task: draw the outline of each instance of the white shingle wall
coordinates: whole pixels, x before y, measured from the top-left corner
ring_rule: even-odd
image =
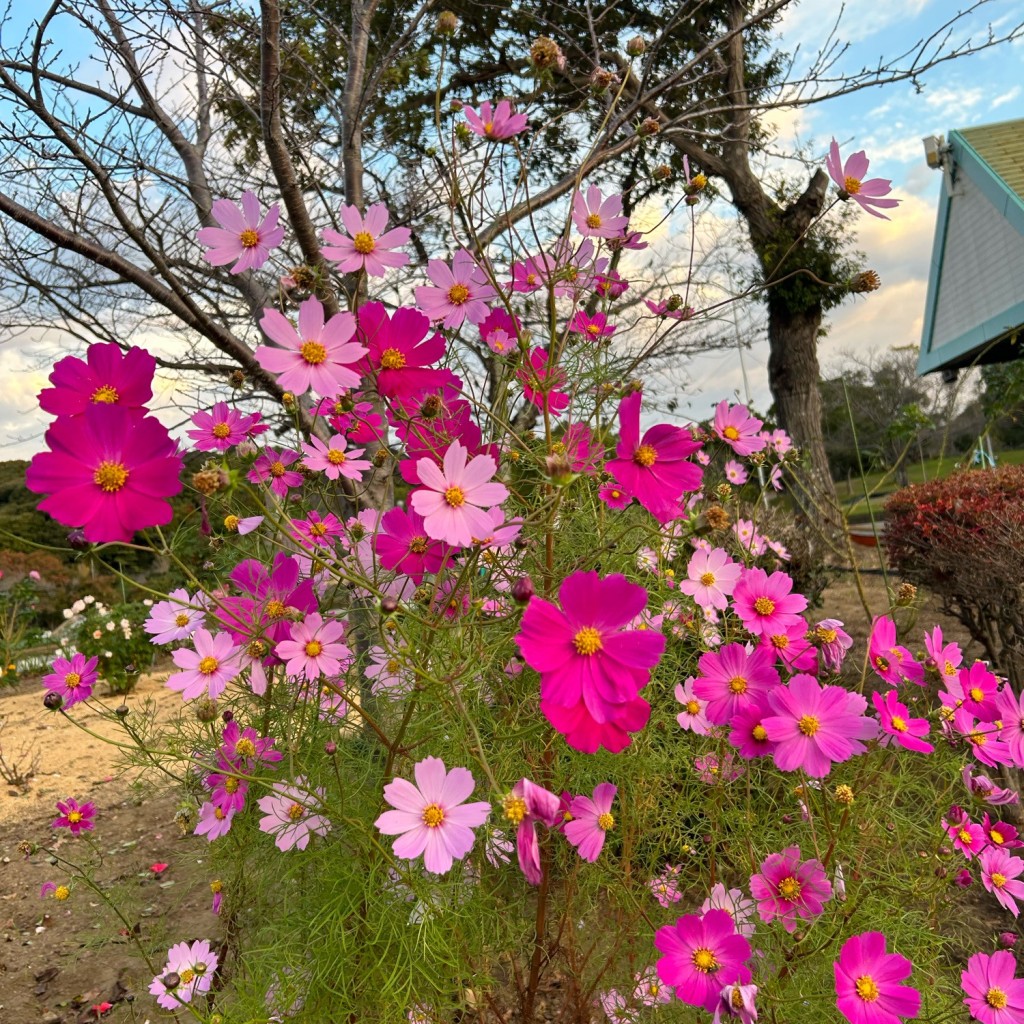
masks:
[[[1024,239],[1005,219],[966,176],[961,174],[951,201],[945,248],[931,348],[935,350],[1024,299]],[[1009,329],[1017,325],[1008,323],[1002,327]]]

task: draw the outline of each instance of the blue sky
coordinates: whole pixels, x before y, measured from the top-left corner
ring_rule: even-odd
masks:
[[[783,152],[797,143],[822,158],[833,135],[842,142],[844,154],[863,148],[871,160],[870,175],[893,179],[893,195],[903,200],[888,222],[862,215],[857,219],[857,245],[867,256],[865,265],[878,271],[884,284],[880,291],[849,301],[829,315],[829,336],[822,342],[820,354],[825,370],[838,366],[843,352],[860,353],[892,345],[919,344],[935,216],[942,176],[926,167],[921,137],[971,125],[1024,117],[1024,43],[1018,42],[941,65],[917,80],[873,89],[773,115],[779,134],[778,149]],[[893,57],[929,35],[955,14],[959,6],[946,0],[906,0],[902,4],[848,5],[835,34],[850,45],[835,70],[856,70]],[[42,416],[37,430],[28,425],[37,415],[34,398],[46,375],[27,371],[11,346],[0,346],[0,368],[14,384],[0,403],[0,433],[19,440],[0,449],[0,457],[24,457],[41,446]],[[689,383],[680,397],[680,415],[703,417],[720,398],[745,397],[739,358],[734,348],[695,359],[686,368]],[[788,12],[782,26],[783,46],[798,53],[798,65],[815,53],[834,26],[840,6],[823,0],[805,0]],[[954,30],[954,41],[971,34],[984,38],[990,24],[995,34],[1006,33],[1021,17],[1019,0],[992,0]],[[744,354],[753,404],[763,410],[770,404],[766,373],[767,345],[760,342]],[[81,45],[69,18],[56,21],[51,35],[69,60],[81,54]],[[35,4],[18,4],[19,11],[1,31],[8,46],[34,14]],[[702,214],[714,218],[730,219],[732,212],[724,202]],[[805,179],[807,171],[796,163],[777,165]]]

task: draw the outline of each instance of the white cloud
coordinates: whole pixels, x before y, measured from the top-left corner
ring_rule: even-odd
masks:
[[[1011,102],[1021,95],[1022,89],[1020,85],[1017,85],[996,97],[989,103],[989,109],[994,110],[1006,104]]]

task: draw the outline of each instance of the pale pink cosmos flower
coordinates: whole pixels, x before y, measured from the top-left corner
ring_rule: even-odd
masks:
[[[731,447],[736,454],[745,457],[764,449],[767,443],[760,433],[764,422],[750,414],[748,408],[741,405],[731,406],[726,399],[717,404],[713,426],[713,433]]]
[[[324,790],[320,788],[308,793],[305,777],[297,776],[294,785],[279,782],[274,784],[271,794],[258,800],[258,806],[264,815],[259,824],[260,831],[275,835],[275,845],[284,852],[296,847],[302,851],[306,848],[312,835],[326,835],[331,828],[329,819],[314,810],[315,803],[324,801]]]
[[[724,611],[728,605],[728,596],[732,594],[743,570],[743,566],[732,560],[723,548],[716,547],[710,551],[697,550],[690,559],[687,570],[687,579],[680,582],[679,589],[694,598],[695,602],[703,608],[713,607]]]
[[[255,358],[262,368],[278,375],[279,386],[299,396],[312,389],[322,396],[330,396],[343,389],[358,387],[361,375],[352,367],[369,351],[364,345],[351,340],[356,330],[356,317],[348,311],[338,313],[326,320],[324,307],[314,295],[299,305],[298,331],[287,318],[276,309],[266,307],[259,326],[266,336],[280,347],[261,345],[254,351]]]
[[[749,478],[748,470],[739,462],[735,460],[729,460],[725,463],[724,472],[727,481],[736,486],[741,486],[747,482]]]
[[[323,230],[324,241],[329,243],[321,249],[322,256],[336,263],[341,273],[352,273],[364,269],[368,276],[383,277],[388,267],[402,267],[411,260],[407,253],[392,251],[408,242],[412,232],[408,227],[398,227],[386,232],[389,215],[386,205],[379,203],[369,207],[364,217],[355,205],[343,205],[340,209],[340,217],[348,235],[329,228]]]
[[[157,602],[150,610],[150,614],[143,624],[144,630],[151,635],[151,643],[160,645],[187,639],[203,621],[205,613],[202,603],[203,595],[197,594],[195,598],[191,597],[183,587],[170,592],[169,600]]]
[[[198,628],[193,637],[194,650],[179,649],[172,652],[172,658],[176,666],[184,671],[170,675],[166,682],[168,688],[181,692],[184,699],[206,696],[215,700],[226,687],[241,671],[241,647],[235,646],[228,632],[219,632],[214,635],[204,628]]]
[[[253,483],[262,483],[269,480],[269,485],[272,492],[282,499],[287,496],[289,489],[302,487],[304,480],[302,474],[295,469],[287,468],[299,458],[299,453],[286,449],[280,451],[267,447],[258,457],[245,477]]]
[[[205,801],[200,809],[196,826],[193,834],[206,837],[208,841],[212,842],[228,833],[232,825],[232,821],[237,809],[232,807],[227,810],[211,801]]]
[[[468,250],[462,249],[455,253],[451,267],[441,259],[429,260],[427,275],[433,285],[415,287],[416,303],[432,322],[441,321],[444,328],[457,329],[465,320],[478,325],[487,317],[489,310],[487,302],[497,296],[483,269]]]
[[[682,868],[678,865],[666,865],[663,870],[647,884],[657,901],[662,907],[666,908],[682,899],[682,892],[679,886],[679,880]]]
[[[615,822],[611,807],[617,793],[617,786],[606,782],[595,787],[592,798],[583,795],[575,796],[570,803],[568,810],[572,817],[564,826],[564,833],[570,844],[574,846],[582,859],[589,862],[595,862],[604,846],[607,832],[614,828]]]
[[[384,787],[384,798],[394,809],[383,813],[374,824],[385,835],[400,836],[393,844],[393,853],[400,859],[414,859],[422,854],[426,870],[440,874],[450,871],[454,860],[463,860],[475,842],[474,828],[485,823],[492,809],[488,802],[465,803],[477,785],[469,769],[457,766],[447,771],[442,760],[429,756],[413,767],[417,785],[398,777]]]
[[[622,235],[628,226],[629,217],[622,215],[622,196],[617,194],[605,198],[597,185],[590,185],[585,194],[578,192],[574,193],[572,219],[578,231],[585,236],[604,238],[614,238]]]
[[[677,721],[682,729],[692,731],[699,735],[707,735],[711,729],[711,724],[706,716],[707,702],[696,697],[694,691],[695,677],[688,677],[685,682],[676,685],[674,693],[676,700],[682,705],[683,709],[677,716]]]
[[[899,204],[900,200],[883,198],[891,191],[891,180],[876,178],[863,180],[870,164],[864,151],[859,151],[851,155],[843,165],[838,143],[833,137],[830,145],[829,154],[826,160],[826,168],[833,181],[838,185],[840,197],[844,199],[851,198],[866,212],[882,219],[889,219],[886,215],[878,212],[879,209],[894,208]]]
[[[838,672],[841,667],[847,653],[853,644],[853,639],[843,628],[843,622],[836,619],[822,619],[813,628],[814,639],[818,647],[822,662],[827,669]]]
[[[289,639],[278,642],[274,653],[286,663],[286,672],[292,676],[300,676],[310,681],[316,681],[322,676],[333,676],[341,673],[343,664],[348,661],[351,653],[347,645],[341,640],[345,632],[345,623],[335,620],[325,620],[319,613],[307,614],[303,620],[292,624]]]
[[[732,915],[738,933],[748,938],[754,935],[756,927],[754,920],[755,904],[754,900],[746,896],[742,890],[737,888],[728,889],[721,883],[716,883],[712,888],[709,896],[702,904],[700,910],[702,914],[712,909],[724,910]]]
[[[192,943],[180,942],[169,949],[167,962],[160,974],[153,978],[148,991],[156,997],[157,1004],[166,1010],[177,1010],[192,1000],[195,995],[210,992],[218,962],[218,958],[208,941],[201,940]],[[168,981],[178,978],[177,985],[171,985]]]
[[[423,487],[410,495],[413,510],[424,517],[424,528],[431,538],[450,544],[465,546],[472,544],[475,538],[485,538],[493,532],[493,521],[488,509],[503,502],[509,495],[503,484],[491,480],[497,468],[494,459],[487,455],[477,455],[467,462],[468,450],[455,440],[446,451],[442,469],[430,457],[417,461],[417,472]]]
[[[633,993],[633,1000],[643,1006],[648,1007],[669,1003],[673,1000],[674,988],[662,982],[654,965],[650,965],[636,973],[634,977],[635,985]]]
[[[511,105],[508,100],[500,100],[494,108],[488,100],[481,103],[479,113],[467,106],[463,108],[469,128],[475,134],[493,141],[502,141],[517,135],[526,129],[528,121],[526,114],[512,112]]]
[[[222,198],[213,203],[211,213],[222,227],[207,226],[198,230],[197,237],[201,244],[208,247],[203,257],[214,266],[221,266],[236,261],[230,272],[236,274],[263,266],[269,257],[270,250],[279,246],[284,237],[284,228],[278,226],[279,208],[276,204],[270,207],[265,217],[261,217],[259,201],[253,192],[247,191],[241,196],[241,209],[230,200]]]
[[[738,1019],[741,1024],[754,1024],[758,1016],[755,1001],[759,986],[752,984],[730,984],[723,988],[713,1013],[711,1024],[722,1024],[730,1018]]]
[[[334,434],[326,444],[319,437],[312,436],[309,443],[303,443],[301,447],[306,456],[302,463],[306,468],[315,471],[322,471],[329,480],[337,480],[339,476],[358,481],[362,479],[363,474],[373,467],[368,460],[360,459],[366,449],[347,449],[347,440],[344,435]]]

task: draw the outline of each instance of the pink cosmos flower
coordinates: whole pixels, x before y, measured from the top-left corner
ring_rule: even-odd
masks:
[[[666,908],[682,899],[683,893],[679,887],[680,865],[666,865],[658,875],[651,879],[648,885],[660,906]]]
[[[736,486],[741,486],[747,482],[749,475],[745,467],[739,462],[735,460],[730,460],[725,463],[724,472],[727,481]]]
[[[312,509],[305,520],[291,519],[290,524],[294,536],[305,548],[332,550],[334,541],[345,534],[345,528],[339,519],[331,512],[324,516]]]
[[[885,215],[880,213],[878,209],[893,208],[899,204],[899,200],[882,198],[891,192],[891,180],[876,178],[863,180],[869,166],[869,162],[863,150],[852,154],[843,165],[837,141],[833,137],[826,162],[826,168],[832,180],[839,188],[840,197],[844,199],[851,198],[866,212],[882,219],[890,219]]]
[[[524,396],[531,403],[555,416],[560,415],[570,404],[570,396],[561,390],[566,384],[567,376],[564,370],[557,365],[549,366],[549,352],[547,348],[535,347],[529,352],[528,365],[522,366],[516,373],[516,379],[522,384]]]
[[[576,191],[573,199],[572,218],[577,230],[584,236],[604,238],[613,238],[622,235],[628,227],[629,217],[622,215],[622,196],[617,194],[605,198],[597,185],[590,185],[585,194]]]
[[[324,241],[330,244],[321,248],[322,255],[327,259],[337,263],[339,271],[350,274],[364,269],[368,276],[384,277],[388,267],[400,267],[409,263],[410,257],[405,253],[393,251],[408,242],[412,233],[408,227],[400,227],[385,231],[390,215],[386,205],[380,203],[369,206],[364,217],[355,205],[340,206],[340,217],[348,235],[329,228],[323,230]]]
[[[658,976],[656,967],[652,965],[637,972],[634,976],[635,985],[632,996],[632,1001],[642,1006],[649,1007],[663,1005],[671,1002],[674,996],[674,990],[669,986],[663,984]]]
[[[158,1005],[167,1010],[176,1010],[188,1003],[196,996],[210,991],[218,964],[218,958],[208,941],[201,940],[191,943],[181,942],[169,948],[167,961],[161,973],[154,978],[149,987],[149,992],[156,997]],[[179,980],[176,985],[171,985],[168,979],[175,977]]]
[[[415,290],[416,303],[433,323],[440,320],[444,328],[457,329],[467,319],[474,324],[482,322],[489,312],[488,301],[496,297],[496,293],[483,269],[469,250],[461,249],[455,254],[451,266],[438,259],[429,260],[427,274],[432,286],[417,286]]]
[[[193,834],[207,837],[208,843],[224,836],[230,831],[236,810],[234,807],[226,809],[211,801],[205,801],[200,808],[196,825]]]
[[[479,113],[469,106],[462,107],[470,130],[477,135],[493,141],[503,141],[520,133],[526,129],[528,121],[527,116],[521,113],[513,113],[509,101],[502,99],[494,108],[488,100],[481,103]]]
[[[610,783],[601,783],[595,787],[592,798],[583,795],[575,796],[570,803],[569,809],[572,819],[565,824],[564,833],[571,845],[577,849],[581,859],[590,862],[595,862],[603,848],[607,832],[614,828],[615,822],[610,809],[617,793],[617,787]]]
[[[98,658],[94,656],[88,659],[81,653],[75,653],[68,659],[57,657],[52,664],[52,671],[43,677],[42,684],[49,693],[55,693],[62,698],[61,708],[65,710],[89,698],[97,678],[97,671]]]
[[[853,638],[842,628],[843,624],[840,620],[832,619],[823,619],[814,626],[812,631],[824,666],[834,672],[839,672],[848,650],[853,646]]]
[[[674,691],[675,698],[683,706],[683,710],[677,716],[677,720],[681,728],[692,731],[698,735],[707,735],[710,731],[711,725],[706,716],[706,702],[698,698],[694,692],[695,678],[689,676],[684,683],[677,684]]]
[[[616,509],[622,509],[629,505],[633,500],[633,496],[626,489],[615,483],[609,482],[604,484],[599,488],[598,496],[609,508]]]
[[[197,594],[194,599],[183,587],[170,592],[168,600],[155,603],[150,610],[150,614],[143,624],[145,631],[151,635],[151,643],[159,645],[187,639],[204,620],[203,594]]]
[[[554,266],[551,275],[551,289],[556,297],[569,297],[578,303],[592,287],[597,276],[606,270],[609,262],[607,258],[595,258],[596,251],[594,242],[586,237],[577,248],[564,240],[559,240],[552,248]]]
[[[496,306],[478,326],[481,337],[491,351],[498,355],[505,355],[517,347],[519,334],[522,330],[522,326],[517,317],[510,316],[506,310]]]
[[[315,812],[315,804],[324,800],[324,790],[320,788],[309,792],[304,776],[297,776],[294,785],[278,782],[272,788],[272,794],[259,799],[258,806],[265,816],[259,822],[259,830],[275,836],[275,844],[282,852],[294,848],[305,850],[312,835],[326,835],[331,826],[328,818]]]
[[[614,334],[616,327],[608,323],[607,316],[601,312],[595,312],[592,317],[584,310],[578,310],[569,324],[569,331],[584,336],[588,341],[597,342]]]
[[[364,473],[372,469],[372,464],[367,460],[358,458],[364,454],[365,449],[355,449],[347,450],[347,440],[343,435],[334,434],[326,444],[318,437],[312,436],[309,443],[303,443],[301,447],[306,456],[302,464],[312,471],[322,471],[329,480],[335,480],[340,477],[360,481]]]
[[[700,908],[701,914],[713,909],[726,910],[733,918],[737,931],[742,935],[748,938],[752,937],[756,929],[754,921],[755,903],[738,888],[728,889],[721,883],[716,883]]]
[[[1005,743],[1014,765],[1024,768],[1024,693],[1018,696],[1007,683],[996,697],[995,702],[998,717],[1002,724],[998,738]]]
[[[617,270],[611,270],[606,273],[599,273],[595,275],[594,290],[597,295],[604,299],[616,299],[625,293],[630,287],[629,282],[622,277]],[[635,249],[643,249],[647,247],[647,242],[637,244],[641,234],[637,232],[629,232],[620,244],[618,240],[614,243],[615,247]]]
[[[988,845],[988,839],[981,825],[972,822],[966,813],[959,808],[951,808],[949,815],[949,820],[943,819],[942,824],[953,843],[954,848],[960,852],[969,860],[979,853]]]
[[[729,985],[724,987],[721,992],[712,1017],[711,1024],[721,1024],[726,1017],[738,1018],[741,1024],[753,1024],[757,1021],[756,997],[758,986],[751,984],[746,985]]]
[[[875,619],[869,641],[869,663],[878,676],[894,687],[904,680],[923,684],[924,667],[915,660],[908,649],[897,644],[897,635],[895,623],[890,616],[881,616]]]
[[[256,348],[254,355],[261,367],[278,375],[279,385],[299,396],[312,389],[322,396],[335,394],[340,389],[357,387],[361,378],[353,366],[368,352],[364,345],[352,340],[356,327],[355,315],[346,311],[338,313],[326,320],[324,307],[314,295],[300,304],[298,315],[298,329],[277,309],[265,308],[260,327],[264,334],[279,347],[263,345]]]
[[[817,670],[817,652],[806,638],[808,630],[806,622],[802,618],[798,621],[791,623],[781,632],[762,636],[760,646],[768,650],[776,657],[791,671],[815,674]]]
[[[381,520],[380,528],[373,538],[373,546],[383,568],[396,571],[410,577],[417,586],[421,584],[426,573],[437,573],[449,557],[449,549],[428,535],[423,517],[413,509],[406,510],[396,507],[385,513]]]
[[[392,845],[395,857],[410,860],[423,854],[425,870],[440,874],[450,871],[454,860],[463,860],[475,842],[474,828],[485,823],[492,809],[487,801],[465,803],[477,785],[469,769],[457,766],[447,771],[442,759],[428,757],[414,765],[416,785],[398,777],[384,787],[384,798],[395,809],[382,813],[374,824],[383,835],[399,836]]]
[[[304,479],[300,472],[289,468],[299,457],[299,453],[288,449],[277,450],[267,447],[256,460],[247,475],[247,479],[254,483],[262,483],[268,481],[271,491],[280,498],[287,497],[289,489],[303,487]]]
[[[695,315],[695,307],[680,304],[675,306],[668,300],[656,301],[645,299],[645,303],[652,314],[662,317],[678,320],[689,320]]]
[[[773,713],[766,702],[755,701],[732,718],[729,723],[730,731],[728,738],[730,744],[737,748],[742,757],[749,759],[773,755],[776,745],[769,737],[764,720]]]
[[[906,749],[923,753],[932,753],[935,747],[921,738],[928,735],[930,726],[927,718],[912,718],[906,705],[898,701],[897,690],[888,690],[884,697],[876,691],[872,693],[872,701],[879,716],[882,732],[893,737],[898,744]]]
[[[679,501],[682,494],[700,489],[703,470],[688,460],[701,447],[686,430],[666,424],[655,425],[640,436],[640,417],[642,393],[635,392],[622,399],[619,406],[620,433],[616,453],[617,458],[607,463],[605,469],[661,523],[669,522],[680,514]]]
[[[1019,802],[1019,794],[1012,789],[997,787],[989,777],[981,774],[973,775],[974,765],[970,762],[962,769],[962,779],[965,786],[974,797],[990,805],[998,806],[1008,804],[1015,804]],[[1020,727],[1024,732],[1024,723]],[[1014,763],[1019,763],[1015,756]],[[1024,711],[1021,718],[1024,720]]]
[[[726,399],[717,404],[713,425],[714,434],[732,448],[736,454],[745,457],[764,449],[767,443],[760,433],[763,422],[750,414],[748,408],[742,405],[730,406]]]
[[[770,577],[763,569],[745,569],[733,592],[733,607],[746,629],[755,634],[766,636],[784,633],[789,625],[804,622],[800,614],[807,606],[807,600],[803,595],[791,593],[793,582],[790,576],[782,572],[773,572]]]
[[[1015,978],[1016,958],[1012,952],[1001,950],[990,955],[980,952],[970,957],[966,970],[961,973],[961,983],[965,997],[963,1001],[968,1008],[972,1018],[982,1024],[1024,1024],[1024,979]]]
[[[550,829],[562,823],[564,815],[561,799],[555,794],[523,777],[503,800],[503,811],[505,819],[517,826],[517,854],[520,867],[528,882],[539,886],[543,876],[536,826],[538,822]]]
[[[1012,764],[1013,760],[1010,746],[1000,738],[1005,725],[978,720],[964,708],[959,708],[954,712],[952,720],[952,729],[963,737],[971,747],[971,756],[982,763],[992,767]]]
[[[94,827],[95,805],[91,802],[79,805],[75,799],[68,797],[65,801],[57,801],[56,806],[61,815],[50,824],[54,828],[68,828],[73,835],[78,836],[84,831],[91,831]]]
[[[172,652],[172,658],[176,666],[184,671],[170,675],[166,682],[168,688],[181,692],[184,700],[205,696],[215,700],[226,687],[228,683],[238,675],[241,669],[241,648],[234,645],[229,634],[220,632],[214,635],[204,628],[198,628],[193,637],[194,650],[178,649]]]
[[[243,414],[236,409],[228,406],[226,402],[217,402],[209,412],[200,409],[191,417],[195,428],[186,432],[193,441],[195,448],[200,451],[225,451],[256,433],[262,433],[267,427],[259,423],[261,417],[260,413]]]
[[[555,261],[553,257],[545,253],[530,257],[522,262],[517,262],[512,265],[513,278],[511,284],[512,291],[520,293],[529,294],[543,287],[555,267]]]
[[[979,855],[979,862],[983,884],[986,890],[994,895],[998,902],[1016,918],[1020,913],[1016,900],[1024,897],[1024,882],[1019,880],[1024,870],[1024,860],[1010,854],[1007,850],[997,846],[987,846]]]
[[[694,693],[700,699],[707,701],[706,716],[713,725],[723,725],[752,705],[763,701],[769,692],[780,684],[779,674],[774,668],[775,654],[770,648],[760,647],[749,653],[741,644],[733,643],[724,646],[717,651],[709,651],[702,655],[698,664],[699,673],[694,684]]]
[[[289,639],[278,642],[274,654],[286,662],[286,673],[314,682],[322,676],[337,676],[343,669],[343,663],[349,662],[351,653],[342,639],[345,633],[345,623],[337,620],[325,620],[319,613],[308,614],[302,621],[291,624]]]
[[[484,537],[491,533],[493,522],[487,510],[507,499],[509,493],[503,484],[492,480],[497,468],[496,461],[487,455],[477,455],[467,462],[468,451],[456,440],[446,451],[442,469],[427,457],[417,462],[417,472],[423,488],[414,492],[410,499],[413,510],[424,517],[424,527],[429,537],[453,545],[467,546],[473,543],[475,537]]]
[[[772,758],[782,771],[804,770],[811,778],[822,778],[828,774],[833,763],[839,763],[865,751],[864,741],[877,736],[878,722],[864,716],[866,699],[839,686],[821,686],[811,675],[797,674],[792,677],[787,686],[778,686],[767,695],[772,713],[762,721],[769,738],[776,745]]]
[[[925,667],[930,668],[937,672],[943,682],[948,683],[958,677],[957,670],[962,662],[962,653],[958,644],[954,642],[944,642],[941,626],[936,625],[930,633],[926,631],[924,638],[924,645],[928,657],[925,662]]]
[[[778,918],[789,933],[795,931],[799,923],[797,919],[808,920],[822,914],[823,904],[832,897],[832,887],[821,863],[816,858],[801,862],[799,846],[791,846],[778,853],[771,854],[762,862],[759,873],[750,877],[751,894],[758,902],[758,914],[767,924]]]
[[[116,343],[94,343],[88,347],[85,361],[75,356],[66,356],[55,363],[48,379],[55,387],[44,389],[38,396],[40,407],[52,416],[79,417],[92,405],[118,405],[127,409],[142,409],[152,397],[152,381],[155,369],[155,358],[141,348],[133,347],[124,352]]]
[[[50,450],[35,454],[25,474],[28,490],[51,495],[36,506],[66,526],[81,527],[88,542],[130,541],[137,530],[169,523],[174,516],[168,498],[179,493],[182,461],[165,427],[157,420],[122,405],[91,404],[80,417],[60,417],[49,427],[44,438]]]
[[[695,602],[703,608],[713,607],[724,611],[728,604],[727,597],[732,594],[743,569],[742,565],[732,560],[723,548],[717,547],[709,551],[697,550],[689,561],[687,571],[688,579],[681,581],[678,587],[681,591],[693,597]]]
[[[844,944],[834,968],[837,1008],[851,1024],[897,1024],[902,1018],[915,1018],[920,1010],[921,998],[919,991],[900,983],[911,976],[913,965],[909,960],[895,953],[886,953],[886,936],[880,932],[868,932],[850,936]]]
[[[590,753],[607,740],[622,748],[630,742],[626,734],[644,725],[650,708],[637,697],[665,648],[665,636],[653,630],[627,629],[646,606],[647,590],[616,573],[601,579],[596,572],[581,571],[564,578],[559,590],[561,608],[535,595],[524,613],[516,640],[525,661],[541,675],[541,709],[557,730],[566,732],[567,743]],[[614,728],[608,736],[599,727],[607,724]]]
[[[744,984],[750,980],[750,970],[744,965],[751,955],[751,948],[747,939],[736,932],[733,918],[726,911],[714,909],[700,916],[693,914],[680,917],[675,924],[658,929],[655,935],[655,946],[663,955],[657,962],[658,975],[665,984],[673,986],[678,999],[692,1006],[700,1006],[712,1013],[724,986],[738,982]]]

